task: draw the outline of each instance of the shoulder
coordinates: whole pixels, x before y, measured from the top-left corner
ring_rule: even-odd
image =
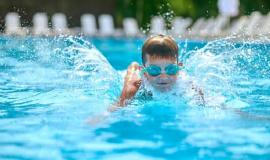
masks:
[[[192,83],[192,80],[191,79],[186,72],[182,71],[180,71],[178,77],[178,82],[183,83],[187,85]]]

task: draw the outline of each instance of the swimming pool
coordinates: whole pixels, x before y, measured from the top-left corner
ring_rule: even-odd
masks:
[[[113,113],[105,119],[95,125],[87,124],[88,120],[103,113],[107,107],[114,103],[120,93],[124,71],[130,62],[135,60],[140,62],[140,48],[144,39],[68,37],[6,37],[2,36],[0,42],[0,159],[148,159],[203,159],[207,160],[212,159],[253,159],[270,160],[270,41],[263,37],[255,41],[237,40],[230,38],[208,42],[185,40],[178,40],[180,47],[180,60],[184,62],[188,73],[198,85],[204,88],[208,104],[204,107],[194,105],[191,99],[169,95],[158,95],[149,101],[139,101],[135,100],[125,108]]]

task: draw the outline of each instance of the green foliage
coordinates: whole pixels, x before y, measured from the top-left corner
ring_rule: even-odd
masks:
[[[171,13],[172,10],[167,0],[117,0],[117,11],[116,16],[118,24],[119,23],[121,23],[123,18],[126,17],[132,17],[136,18],[140,26],[147,28],[151,17],[158,15],[162,15],[165,19],[167,19],[172,16],[171,15],[170,11]]]
[[[120,23],[124,17],[133,17],[137,19],[140,25],[145,29],[148,29],[151,17],[159,15],[163,17],[167,23],[167,27],[171,27],[170,26],[171,19],[175,16],[191,17],[191,18],[195,19],[202,16],[207,17],[212,16],[216,16],[218,12],[217,9],[217,0],[161,0],[117,0],[117,12],[116,16],[117,18],[117,22]]]
[[[254,11],[259,11],[263,14],[267,14],[270,10],[270,1],[268,0],[240,0],[240,14],[243,15],[248,15],[252,13]]]
[[[143,28],[147,28],[150,22],[151,17],[156,15],[160,15],[164,17],[167,23],[167,26],[170,27],[171,18],[175,16],[190,17],[194,20],[200,17],[214,17],[218,15],[217,0],[117,0],[117,22],[121,24],[123,17],[133,17],[137,19],[139,23]],[[256,10],[264,14],[268,13],[270,10],[270,0],[240,0],[240,15],[248,15],[252,12]]]

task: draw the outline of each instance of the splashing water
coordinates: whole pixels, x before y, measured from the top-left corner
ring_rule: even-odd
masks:
[[[37,38],[21,39],[7,38],[1,40],[7,45],[3,45],[0,64],[1,64],[1,76],[2,90],[7,90],[0,95],[4,97],[2,102],[7,103],[21,97],[26,97],[31,96],[19,91],[32,90],[32,96],[36,96],[40,94],[49,93],[48,97],[40,95],[39,101],[45,101],[49,98],[51,102],[57,103],[63,101],[69,101],[65,98],[71,96],[69,100],[75,100],[81,96],[83,100],[87,95],[95,97],[102,96],[108,97],[107,100],[111,102],[119,91],[119,77],[117,72],[112,67],[101,53],[93,46],[90,43],[79,38],[69,37],[58,37],[56,38]],[[12,94],[7,94],[12,91],[16,93]],[[24,102],[24,98],[22,98],[21,102]],[[83,93],[76,93],[77,91]]]
[[[269,53],[269,41],[267,42],[260,40],[249,42],[251,41],[239,42],[235,41],[237,37],[231,37],[229,38],[223,39],[210,42],[204,47],[198,50],[190,52],[181,57],[189,73],[196,84],[203,88],[206,98],[210,105],[219,106],[223,103],[234,106],[226,106],[229,107],[244,107],[249,105],[245,102],[245,98],[241,96],[251,89],[249,85],[248,88],[244,88],[242,84],[246,83],[253,84],[249,81],[264,81],[270,77],[270,60],[268,55]],[[236,106],[232,104],[236,102]]]
[[[187,52],[180,55],[190,79],[198,86],[203,89],[207,103],[206,107],[192,105],[192,99],[187,96],[180,97],[173,94],[154,94],[153,99],[135,99],[126,107],[113,113],[97,126],[93,127],[86,124],[88,118],[103,111],[117,100],[123,84],[122,74],[126,71],[115,70],[93,44],[81,37],[66,37],[42,38],[26,37],[22,38],[2,37],[0,41],[1,45],[0,56],[0,157],[6,158],[23,159],[108,159],[116,158],[121,159],[131,158],[136,159],[177,159],[182,156],[186,159],[265,159],[269,159],[270,143],[265,140],[270,139],[269,121],[270,91],[270,60],[269,53],[270,43],[267,38],[262,37],[256,41],[240,41],[233,37],[209,42],[203,47],[197,50],[187,48],[193,44],[188,41],[179,48]],[[123,60],[126,52],[132,44],[125,45],[121,43],[134,43],[129,41],[119,43],[123,48]],[[184,87],[186,94],[190,91],[188,87]],[[109,46],[114,50],[114,44]]]

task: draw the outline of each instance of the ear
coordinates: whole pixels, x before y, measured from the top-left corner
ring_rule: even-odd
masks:
[[[138,68],[140,72],[143,68],[143,66],[139,65]]]
[[[143,76],[147,76],[147,73],[146,72],[142,73],[145,75]]]
[[[144,67],[143,65],[139,65],[138,68],[138,69],[141,73],[142,71]],[[143,76],[147,76],[147,73],[145,72],[139,74],[141,75],[139,76],[145,75]]]
[[[148,80],[149,79],[149,75],[145,72],[143,74],[146,79]]]
[[[180,63],[179,61],[178,66],[183,67],[183,63],[181,61]]]

